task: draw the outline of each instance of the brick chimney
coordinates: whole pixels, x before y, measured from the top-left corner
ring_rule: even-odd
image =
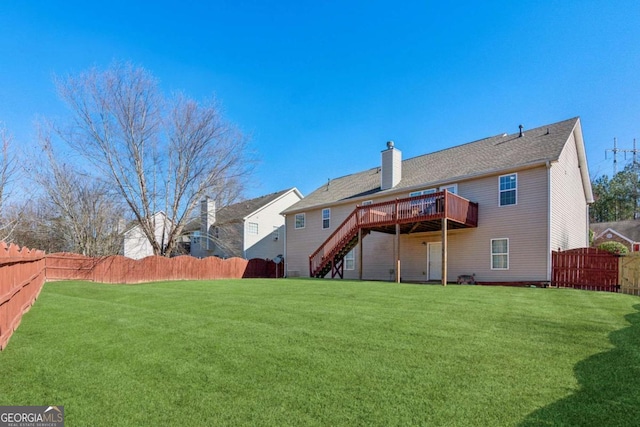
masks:
[[[395,148],[393,141],[388,141],[386,150],[382,151],[381,182],[381,190],[386,190],[395,187],[400,182],[402,173],[402,156],[401,151]]]

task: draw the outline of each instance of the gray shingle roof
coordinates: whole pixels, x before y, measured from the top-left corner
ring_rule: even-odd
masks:
[[[595,223],[590,224],[590,228],[594,231],[596,237],[608,229],[611,229],[634,242],[640,242],[640,220],[627,220],[623,221]]]
[[[408,159],[402,161],[402,180],[394,188],[384,191],[380,189],[380,166],[357,173],[334,179],[320,187],[303,199],[286,210],[285,213],[297,212],[312,207],[329,204],[366,196],[379,196],[419,186],[428,187],[458,181],[462,179],[494,173],[504,170],[557,160],[565,144],[579,121],[578,117],[525,131],[523,136],[519,138],[519,133],[498,135],[424,155]]]
[[[293,188],[288,189],[244,201],[221,208],[216,212],[216,224],[228,223],[241,220],[248,215],[269,204],[292,189]]]

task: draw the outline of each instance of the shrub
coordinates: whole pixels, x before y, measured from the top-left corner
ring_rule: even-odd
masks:
[[[621,243],[613,241],[609,241],[611,242],[605,242],[599,245],[597,248],[603,250],[616,254],[620,254],[623,255],[629,253],[628,248]]]

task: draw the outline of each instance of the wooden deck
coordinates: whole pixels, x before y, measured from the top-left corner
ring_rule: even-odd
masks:
[[[447,219],[447,229],[478,227],[478,204],[446,191],[430,194],[400,199],[363,206],[358,206],[309,258],[310,273],[311,277],[323,277],[332,270],[332,278],[336,273],[342,277],[341,271],[343,258],[359,242],[359,237],[372,231],[394,234],[398,225],[401,234],[415,233],[442,230],[443,219]]]

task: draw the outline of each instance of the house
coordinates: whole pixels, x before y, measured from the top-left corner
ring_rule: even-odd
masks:
[[[211,256],[216,256],[222,258],[239,257],[247,259],[257,258],[268,259],[273,259],[284,254],[285,241],[284,236],[284,218],[280,213],[302,199],[302,195],[295,187],[223,207],[217,210],[215,201],[211,199],[206,199],[201,202],[200,218],[191,222],[185,228],[185,232],[189,237],[189,244],[188,253],[195,257],[201,258]]]
[[[548,282],[551,277],[551,252],[559,248],[563,250],[588,246],[588,206],[593,200],[581,127],[579,117],[511,134],[502,134],[405,160],[391,141],[382,152],[380,166],[331,180],[283,212],[286,218],[286,270],[288,276],[334,277],[375,280],[455,282],[460,275],[474,275],[477,282]]]
[[[591,224],[591,229],[593,232],[593,245],[597,246],[603,243],[611,241],[619,242],[628,248],[629,252],[640,252],[640,220],[625,220],[625,221],[594,223]]]
[[[145,257],[153,255],[153,249],[149,241],[143,232],[140,225],[135,225],[126,230],[124,234],[123,255],[133,259],[141,259]],[[154,228],[155,238],[157,242],[166,242],[170,227],[171,222],[168,218],[165,213],[161,211],[154,214],[152,218]]]

